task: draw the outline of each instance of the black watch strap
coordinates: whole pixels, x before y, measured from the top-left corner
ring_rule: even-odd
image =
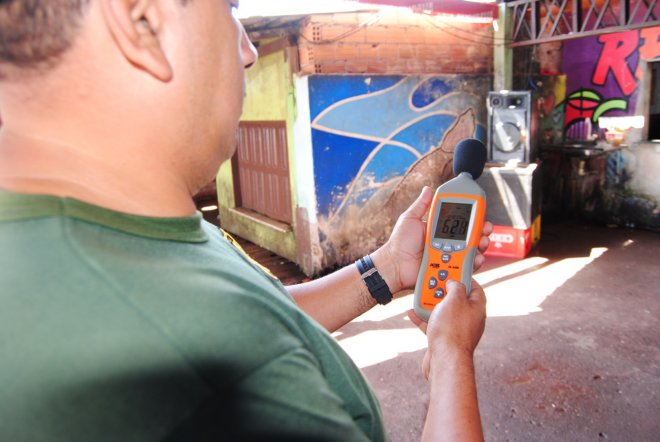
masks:
[[[387,284],[378,271],[369,255],[367,255],[362,258],[358,259],[355,263],[368,290],[374,299],[380,304],[388,304],[392,299],[392,294]]]

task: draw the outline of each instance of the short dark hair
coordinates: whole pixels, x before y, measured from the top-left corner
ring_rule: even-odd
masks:
[[[0,65],[8,65],[23,68],[34,68],[51,66],[57,63],[62,55],[71,45],[73,41],[89,0],[0,0]]]

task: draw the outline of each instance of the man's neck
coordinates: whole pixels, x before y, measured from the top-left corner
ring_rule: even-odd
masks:
[[[194,213],[195,206],[185,182],[172,171],[166,168],[165,163],[156,158],[141,158],[138,149],[133,149],[134,155],[130,154],[126,146],[81,146],[45,136],[19,134],[8,128],[0,128],[0,188],[18,193],[45,194],[71,197],[96,205],[128,213],[150,216],[184,216]]]

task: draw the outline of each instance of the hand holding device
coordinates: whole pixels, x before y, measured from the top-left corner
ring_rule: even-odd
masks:
[[[486,161],[487,152],[483,143],[476,139],[465,139],[458,143],[454,151],[453,170],[456,177],[438,187],[431,205],[427,224],[424,253],[415,288],[414,306],[415,314],[421,319],[427,321],[433,309],[447,294],[446,281],[450,279],[460,281],[465,285],[467,293],[470,293],[473,264],[484,225],[486,208],[486,194],[475,181],[481,174]]]

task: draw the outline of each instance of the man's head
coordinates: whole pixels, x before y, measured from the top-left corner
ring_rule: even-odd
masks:
[[[235,132],[241,112],[244,92],[244,69],[256,61],[256,53],[243,28],[233,14],[238,0],[0,0],[0,71],[6,74],[0,81],[0,107],[5,133],[19,132],[97,153],[95,160],[102,156],[128,171],[129,163],[148,163],[151,168],[168,168],[170,179],[183,179],[192,193],[209,181],[222,160],[228,159],[235,147]]]

